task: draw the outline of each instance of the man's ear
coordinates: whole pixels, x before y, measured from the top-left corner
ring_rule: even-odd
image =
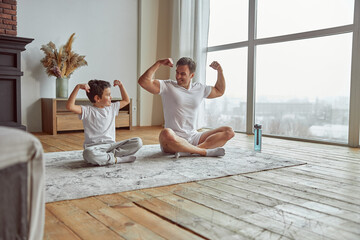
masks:
[[[97,95],[95,95],[94,98],[95,102],[97,102],[101,100],[101,98]]]
[[[195,73],[191,73],[190,78],[192,79],[194,77]]]

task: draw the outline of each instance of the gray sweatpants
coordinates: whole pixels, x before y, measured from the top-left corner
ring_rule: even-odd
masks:
[[[139,138],[132,138],[130,139],[119,142],[102,144],[89,146],[84,148],[83,155],[84,160],[92,164],[97,165],[104,165],[115,164],[115,157],[117,157],[117,163],[126,162],[130,161],[122,161],[121,157],[129,156],[135,154],[142,146],[142,140]]]

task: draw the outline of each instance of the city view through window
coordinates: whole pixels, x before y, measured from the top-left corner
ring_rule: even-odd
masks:
[[[255,46],[255,100],[254,107],[255,123],[262,124],[264,134],[347,143],[348,134],[352,37],[352,33],[346,33],[327,36]],[[207,60],[209,64],[215,60],[220,62],[223,68],[227,87],[223,97],[216,99],[206,99],[205,104],[205,121],[203,125],[207,127],[231,126],[235,131],[246,132],[247,63],[248,47],[238,48],[208,52]],[[313,28],[308,20],[303,22],[305,26],[299,27],[298,23],[292,22],[290,14],[288,24],[294,24],[301,30],[315,30],[319,27],[334,27],[340,24],[352,24],[353,1],[333,1],[326,1],[329,6],[327,10],[315,9],[314,11],[325,11],[327,21],[315,24]],[[219,4],[220,0],[211,0],[210,24],[209,39],[209,47],[229,43],[230,36],[222,44],[221,39],[216,39],[223,30],[228,36],[235,27],[213,29],[214,24],[220,16],[221,8],[226,8],[227,22],[233,13],[236,21],[239,21],[236,13],[241,2],[243,7],[247,7],[247,1],[230,0],[227,4]],[[292,29],[291,26],[282,26],[278,32],[271,26],[266,27],[266,19],[272,16],[259,16],[261,26],[258,31],[263,31],[262,35],[267,37],[271,36],[272,32],[286,34],[286,29]],[[217,74],[213,69],[207,68],[206,84],[215,85]],[[258,0],[258,15],[270,11],[270,4],[261,5],[264,1]],[[247,29],[240,34],[232,37],[241,41],[247,40]],[[344,14],[342,18],[337,16],[335,20],[329,17],[332,13],[340,13]],[[283,1],[267,1],[273,2],[286,5]],[[299,4],[310,4],[309,0]],[[218,13],[211,14],[214,10]],[[309,12],[309,16],[315,15]],[[268,22],[276,22],[276,19]],[[286,12],[286,8],[281,10]]]

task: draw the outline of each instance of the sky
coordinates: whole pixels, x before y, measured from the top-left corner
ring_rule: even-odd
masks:
[[[281,100],[286,101],[290,99],[301,99],[308,101],[340,96],[350,97],[350,76],[352,33],[339,35],[273,44],[261,45],[256,48],[256,95],[258,100],[277,101]],[[263,38],[353,24],[353,18],[354,0],[258,0],[257,15],[257,38]],[[246,41],[248,29],[248,0],[211,0],[209,42],[209,46],[221,45],[236,42]],[[247,66],[247,48],[208,53],[208,62],[216,60],[222,64],[227,84],[226,96],[230,97],[246,99]],[[207,75],[207,84],[213,84],[216,80],[216,73],[208,68]]]

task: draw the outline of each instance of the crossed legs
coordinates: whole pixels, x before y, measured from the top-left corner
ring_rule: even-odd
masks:
[[[203,133],[201,137],[197,146],[194,146],[184,139],[176,135],[174,131],[168,128],[162,130],[159,136],[159,140],[164,152],[171,153],[183,153],[198,154],[204,156],[210,156],[215,153],[210,149],[216,149],[225,145],[225,143],[235,136],[233,130],[229,127],[219,127],[221,128],[214,129]]]
[[[95,145],[88,147],[84,148],[83,154],[84,160],[92,164],[97,165],[105,165],[119,163],[132,162],[136,160],[136,156],[132,156],[142,147],[142,140],[139,138],[133,138],[119,142]]]
[[[210,149],[223,146],[231,139],[235,136],[235,134],[231,127],[224,126],[224,127],[217,128],[203,133],[201,137],[200,138],[198,146],[200,148]]]

